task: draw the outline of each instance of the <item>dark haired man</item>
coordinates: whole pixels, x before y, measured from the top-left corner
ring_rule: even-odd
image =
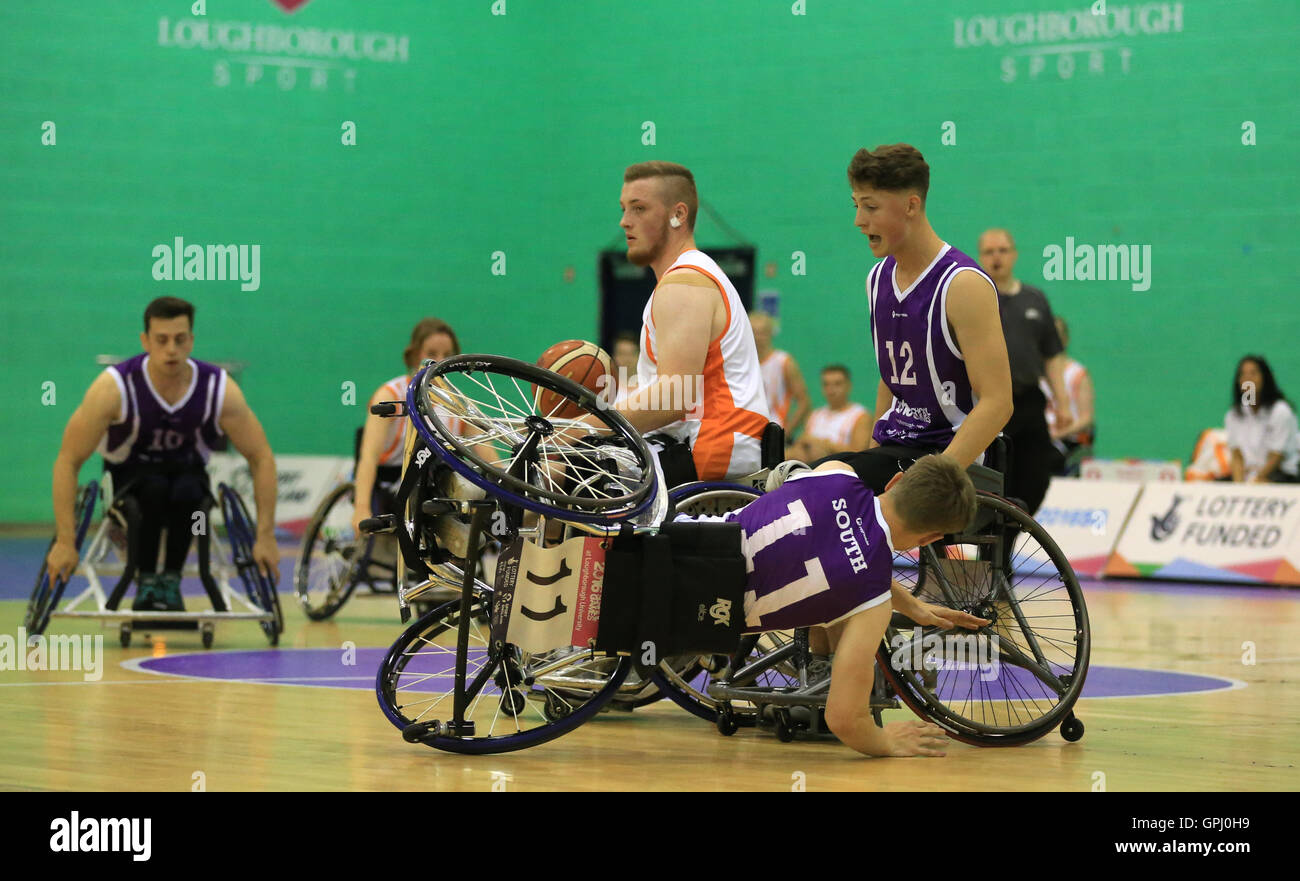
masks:
[[[277,489],[274,458],[262,427],[235,382],[219,366],[192,359],[194,306],[175,297],[160,297],[147,305],[140,342],[144,352],[107,369],[94,381],[68,421],[53,472],[53,502],[57,533],[46,560],[52,578],[69,577],[78,563],[74,518],[77,476],[82,465],[98,447],[113,481],[115,498],[133,497],[139,505],[138,554],[139,584],[133,609],[148,611],[181,611],[180,575],[191,544],[194,512],[204,510],[211,498],[205,466],[210,451],[223,447],[227,437],[247,460],[254,484],[258,529],[254,550],[255,561],[273,581],[277,575],[279,554],[274,535],[274,509]],[[156,570],[162,528],[168,535],[161,576]]]
[[[899,468],[898,447],[917,452],[913,459],[930,452],[942,452],[964,468],[979,460],[1012,414],[1011,380],[994,284],[973,259],[941,240],[925,217],[930,171],[920,152],[910,145],[898,144],[859,150],[847,168],[858,228],[867,237],[872,254],[881,259],[868,274],[866,286],[870,309],[870,330],[881,378],[876,397],[872,440],[864,451],[830,457],[849,463],[868,486],[878,492]]]

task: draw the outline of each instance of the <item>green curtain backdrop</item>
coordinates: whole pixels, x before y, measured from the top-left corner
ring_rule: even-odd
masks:
[[[208,0],[200,18],[184,0],[0,3],[0,339],[3,358],[0,521],[50,521],[49,472],[65,422],[97,371],[95,355],[135,353],[144,304],[166,293],[197,303],[196,357],[247,362],[241,383],[279,453],[347,454],[368,393],[396,372],[411,324],[430,313],[452,321],[467,348],[532,359],[553,341],[597,332],[596,252],[616,238],[622,168],[655,157],[689,164],[706,202],[759,249],[760,287],[781,292],[780,346],[795,354],[817,394],[816,369],[832,360],[851,365],[864,403],[875,381],[862,283],[873,260],[855,227],[844,170],[857,147],[910,141],[933,166],[929,216],[945,240],[970,253],[985,226],[1010,227],[1020,248],[1019,277],[1042,287],[1073,328],[1072,353],[1091,369],[1097,389],[1101,455],[1185,458],[1199,429],[1222,420],[1235,359],[1251,350],[1270,356],[1283,388],[1300,397],[1300,312],[1295,285],[1300,107],[1294,39],[1300,24],[1296,0],[1113,1],[1095,18],[1089,0],[921,0],[892,4],[854,0],[403,0],[307,0]],[[238,281],[155,281],[153,249],[179,237],[191,244],[260,245],[260,287],[243,291]],[[1150,289],[1125,280],[1044,281],[1044,249],[1075,243],[1150,246]],[[697,232],[704,245],[730,241],[707,216]],[[356,384],[356,405],[344,403],[344,383]],[[344,145],[346,123],[355,125],[355,146]]]

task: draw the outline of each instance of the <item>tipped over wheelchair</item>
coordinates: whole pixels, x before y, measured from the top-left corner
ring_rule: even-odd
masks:
[[[395,536],[406,566],[399,567],[398,600],[406,622],[411,604],[435,588],[457,588],[460,598],[433,608],[411,623],[387,652],[375,681],[380,707],[407,741],[459,753],[500,753],[541,744],[577,728],[612,701],[643,693],[647,684],[730,735],[742,727],[772,727],[782,740],[823,733],[829,677],[812,668],[806,630],[745,634],[746,563],[738,523],[673,521],[674,512],[721,514],[750,502],[759,492],[742,484],[700,483],[666,490],[652,452],[630,424],[591,392],[543,368],[495,355],[460,355],[424,367],[389,415],[409,418],[406,463],[397,494],[398,513],[371,519],[362,528]],[[896,558],[893,577],[917,597],[991,621],[964,641],[895,615],[878,653],[873,713],[903,704],[960,740],[979,745],[1024,744],[1059,726],[1068,741],[1083,733],[1072,711],[1086,676],[1090,637],[1082,593],[1065,557],[1032,518],[994,493],[979,492],[979,514],[969,530]],[[480,552],[490,534],[504,543],[493,580],[477,572]],[[557,419],[558,405],[539,413],[543,390],[578,414]]]

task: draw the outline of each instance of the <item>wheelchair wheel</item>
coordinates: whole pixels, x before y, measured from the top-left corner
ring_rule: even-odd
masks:
[[[1045,530],[1024,511],[1000,497],[980,491],[977,525],[969,534],[949,536],[922,549],[919,568],[910,581],[914,593],[924,601],[989,618],[994,623],[977,631],[957,630],[943,633],[894,617],[877,657],[879,666],[901,698],[913,711],[946,729],[953,738],[979,746],[1016,745],[1031,742],[1073,718],[1072,709],[1084,686],[1090,654],[1090,630],[1084,596],[1069,562]]]
[[[349,482],[336,487],[318,506],[304,534],[303,544],[295,570],[295,593],[300,606],[309,619],[319,621],[333,616],[347,601],[364,575],[375,536],[357,536],[352,525],[355,485]]]
[[[662,659],[651,677],[659,692],[687,711],[703,720],[717,723],[719,702],[710,697],[707,690],[715,675],[726,667],[728,659],[721,656],[680,656]],[[669,494],[677,513],[695,516],[718,516],[741,508],[762,494],[758,489],[740,484],[702,481],[674,487]]]
[[[24,628],[29,635],[39,635],[43,633],[49,622],[51,616],[61,598],[67,583],[65,579],[51,580],[43,557],[36,583],[24,616]],[[88,532],[100,491],[99,482],[92,482],[81,487],[78,494],[74,516],[75,531],[74,548],[80,552]],[[52,539],[46,554],[53,546],[56,540]]]
[[[274,613],[274,621],[258,621],[271,646],[276,646],[284,627],[283,616],[274,583],[264,575],[254,560],[253,549],[255,538],[255,529],[242,500],[230,487],[223,483],[218,488],[223,520],[231,547],[232,562],[235,567],[251,603],[257,608]]]
[[[376,681],[376,691],[381,710],[408,742],[419,742],[449,752],[476,754],[508,752],[535,746],[564,735],[592,717],[619,689],[632,665],[631,658],[593,657],[588,650],[570,647],[530,655],[510,645],[493,645],[489,628],[480,620],[491,599],[482,592],[473,598],[470,613],[466,681],[482,683],[466,707],[465,720],[473,724],[473,732],[452,732],[450,723],[453,713],[458,634],[461,621],[460,599],[433,609],[409,626],[384,656]]]
[[[492,355],[459,355],[424,368],[407,390],[408,416],[425,443],[453,470],[505,503],[564,520],[610,525],[637,515],[654,503],[657,483],[651,453],[638,432],[627,421],[588,390],[559,375],[521,361]],[[562,403],[543,412],[539,406],[542,391],[554,392]],[[592,416],[610,433],[599,436],[576,420]],[[553,415],[565,403],[579,411],[574,418],[559,418]]]

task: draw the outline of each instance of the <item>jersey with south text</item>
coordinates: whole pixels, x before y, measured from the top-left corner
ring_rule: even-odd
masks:
[[[806,472],[793,476],[773,492],[761,496],[739,511],[728,514],[725,519],[741,523],[742,545],[748,571],[744,605],[747,633],[831,624],[855,613],[889,601],[893,560],[892,541],[875,495],[852,472]]]
[[[993,283],[973,259],[946,243],[929,266],[905,292],[898,289],[895,279],[896,262],[892,256],[880,261],[870,272],[867,281],[872,339],[881,377],[894,397],[890,407],[874,426],[873,437],[879,444],[939,449],[947,446],[977,402],[962,355],[953,337],[946,313],[947,296],[953,279],[961,272],[975,272],[995,290]]]

